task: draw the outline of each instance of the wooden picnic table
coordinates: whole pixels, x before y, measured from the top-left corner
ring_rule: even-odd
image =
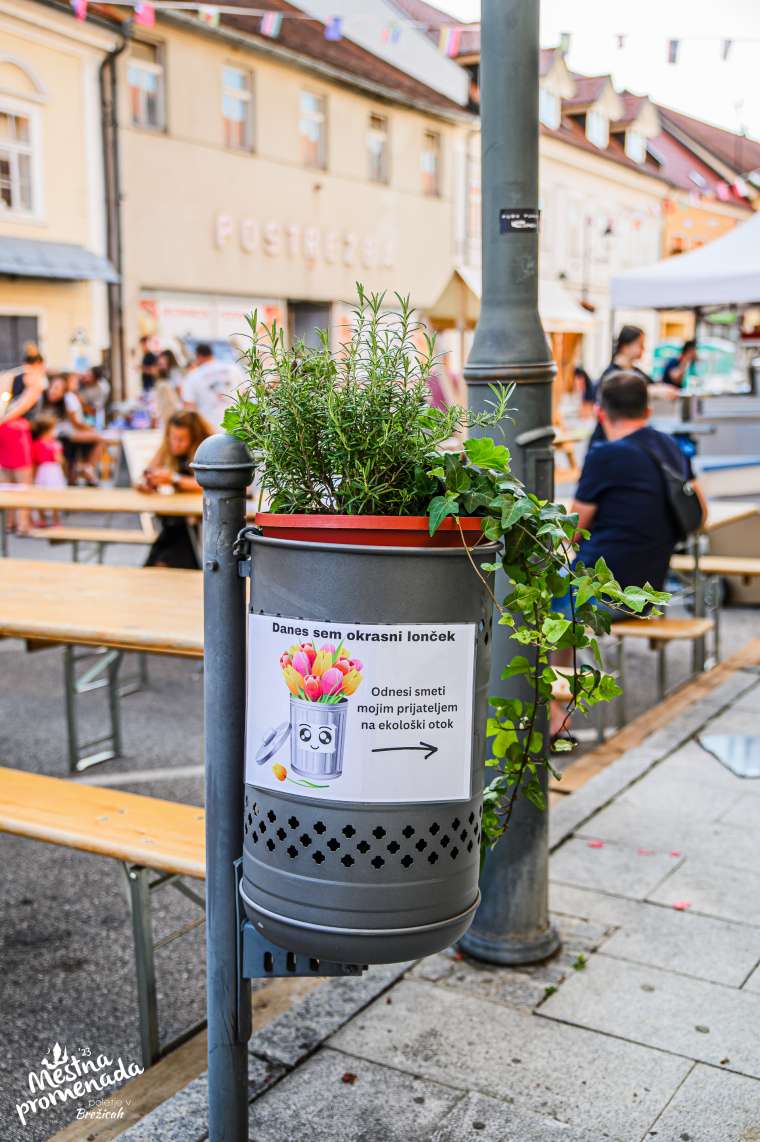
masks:
[[[140,568],[12,559],[0,561],[0,636],[21,638],[38,642],[61,643],[200,658],[203,654],[202,574],[196,571],[161,568]]]
[[[16,509],[23,509],[89,513],[93,512],[138,514],[147,513],[162,516],[191,516],[200,517],[202,513],[202,492],[173,492],[169,494],[139,492],[132,488],[107,488],[73,487],[50,488],[26,485],[15,485],[3,484],[0,488],[0,512]]]

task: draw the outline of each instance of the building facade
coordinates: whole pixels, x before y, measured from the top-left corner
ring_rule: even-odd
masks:
[[[223,338],[248,331],[245,316],[255,308],[264,322],[278,321],[292,337],[312,338],[315,327],[338,328],[347,321],[358,280],[369,290],[401,291],[423,310],[434,300],[454,265],[454,155],[474,117],[456,103],[348,41],[328,44],[318,21],[285,22],[277,42],[255,33],[259,20],[224,17],[220,28],[208,29],[192,16],[162,15],[150,31],[137,28],[119,64],[119,135],[122,176],[123,298],[126,343],[134,350],[142,334],[161,341]],[[137,371],[133,354],[132,392]]]
[[[0,372],[19,365],[26,342],[38,344],[53,367],[69,367],[76,362],[99,361],[110,345],[105,281],[114,278],[113,268],[107,263],[100,83],[100,68],[116,41],[113,33],[92,24],[80,25],[66,12],[24,0],[0,0]]]

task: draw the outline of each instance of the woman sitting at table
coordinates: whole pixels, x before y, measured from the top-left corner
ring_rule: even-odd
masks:
[[[174,414],[168,419],[161,444],[149,467],[145,469],[137,486],[138,490],[150,493],[200,492],[200,486],[194,478],[190,465],[201,442],[213,433],[213,429],[196,411],[181,411]],[[145,566],[156,566],[193,569],[201,567],[193,534],[194,521],[183,517],[162,517],[160,533],[151,547]]]

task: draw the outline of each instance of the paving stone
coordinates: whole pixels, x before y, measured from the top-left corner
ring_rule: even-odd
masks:
[[[655,967],[734,987],[740,987],[760,957],[760,932],[752,928],[695,914],[690,911],[678,911],[651,904],[640,904],[635,919],[620,927],[601,945],[604,955]]]
[[[644,815],[640,807],[619,799],[583,825],[578,835],[588,840],[612,841],[636,847],[636,853],[641,848],[669,855],[675,851],[686,857],[695,856],[741,870],[754,863],[757,852],[756,836],[752,829],[726,825],[724,821],[695,823],[687,814],[679,819],[669,808],[648,809]]]
[[[747,790],[747,794],[721,817],[721,823],[731,826],[752,831],[756,834],[760,828],[760,787],[756,793]]]
[[[608,927],[617,926],[627,923],[635,923],[639,913],[639,909],[644,906],[640,902],[607,893],[550,881],[549,897],[550,909],[552,913],[564,918],[569,917],[581,918]]]
[[[664,808],[671,812],[674,822],[688,822],[693,826],[699,823],[715,821],[732,807],[742,794],[742,786],[721,787],[717,785],[708,785],[698,780],[685,780],[681,773],[670,774],[665,764],[657,766],[642,779],[633,785],[618,799],[618,803],[637,807],[643,814],[642,825],[647,813],[660,811]]]
[[[348,1053],[459,1088],[513,1101],[515,1108],[554,1118],[603,1137],[640,1138],[686,1075],[689,1065],[684,1059],[535,1017],[523,1011],[422,981],[404,980],[394,988],[392,1007],[378,1001],[340,1031],[329,1043]]]
[[[728,1058],[730,1068],[760,1078],[760,1040],[756,1034],[760,1021],[760,996],[747,992],[653,968],[619,962],[598,952],[591,960],[586,970],[573,976],[540,1008],[540,1015],[715,1065]]]
[[[207,1138],[208,1094],[208,1076],[205,1072],[147,1115],[140,1122],[119,1136],[127,1142],[200,1142]],[[248,1076],[250,1097],[256,1097],[287,1072],[283,1066],[269,1064],[263,1060],[249,1057]]]
[[[760,993],[760,962],[758,965],[743,985],[744,990],[747,990]]]
[[[570,796],[564,797],[557,805],[553,806],[550,815],[550,848],[554,849],[618,794],[655,764],[662,755],[661,750],[645,745],[629,751],[611,766],[597,774],[588,782]]]
[[[758,732],[758,717],[757,708],[751,710],[745,706],[732,706],[709,721],[705,732],[717,734],[723,733],[754,734]]]
[[[637,849],[614,843],[607,843],[601,848],[590,848],[587,839],[573,838],[565,843],[553,856],[551,863],[551,879],[558,882],[591,888],[641,900],[652,891],[673,868],[674,858],[661,852],[645,858],[638,856]]]
[[[760,1142],[760,1083],[755,1079],[697,1064],[646,1137],[657,1142]]]
[[[760,702],[760,689],[755,675],[741,671],[737,671],[718,687],[708,692],[699,702],[703,706],[708,705],[718,707],[730,705],[742,707],[746,704],[751,707],[753,703],[755,709]]]
[[[335,977],[313,991],[251,1038],[249,1045],[251,1053],[264,1059],[292,1067],[313,1051],[331,1034],[393,983],[412,965],[406,963],[373,967],[361,977]]]
[[[694,857],[684,861],[655,889],[647,895],[651,901],[672,906],[679,901],[688,902],[692,911],[749,925],[760,926],[760,872],[755,868],[745,867],[739,877],[733,867]]]
[[[595,1131],[580,1131],[557,1120],[543,1117],[518,1109],[501,1101],[478,1094],[471,1094],[464,1097],[431,1135],[430,1142],[602,1142],[612,1136]]]
[[[441,1119],[450,1112],[462,1097],[459,1091],[331,1050],[321,1050],[268,1093],[254,1103],[251,1109],[249,1137],[252,1142],[424,1142]]]
[[[718,761],[695,740],[690,742],[658,764],[657,773],[681,781],[686,785],[695,784],[701,787],[709,786],[721,789],[734,790],[740,793],[747,791],[747,781],[737,776]],[[709,725],[701,732],[706,734],[713,732]]]
[[[208,1086],[205,1072],[147,1115],[137,1124],[118,1136],[126,1142],[201,1142],[207,1135]]]
[[[447,977],[454,971],[456,964],[452,956],[448,956],[444,954],[436,954],[425,958],[416,965],[410,973],[410,977],[429,980],[431,982],[437,982]]]

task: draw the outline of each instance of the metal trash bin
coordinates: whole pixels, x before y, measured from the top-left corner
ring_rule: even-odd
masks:
[[[251,545],[244,849],[241,894],[248,918],[271,943],[317,958],[356,963],[396,962],[442,950],[466,932],[477,907],[492,606],[486,585],[489,575],[473,568],[494,559],[494,548],[407,548],[306,542],[254,536]],[[307,655],[310,670],[334,658],[352,684],[339,694],[337,675],[289,674],[289,661],[307,670],[299,652]],[[300,691],[307,682],[313,701]]]

